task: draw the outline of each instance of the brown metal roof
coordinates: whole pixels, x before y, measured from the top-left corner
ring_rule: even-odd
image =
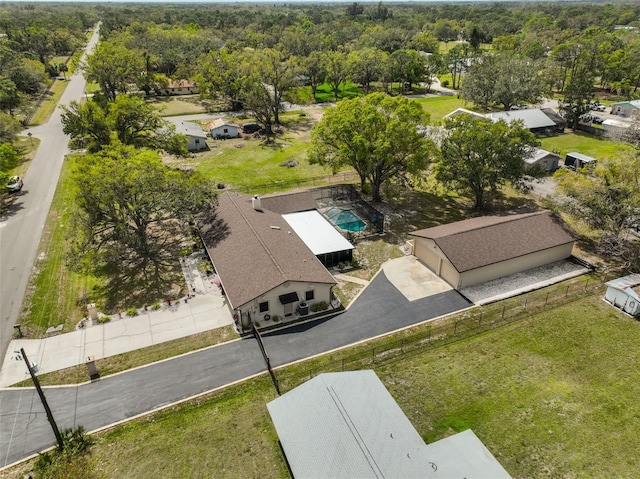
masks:
[[[478,217],[462,221],[417,231],[409,234],[418,237],[433,239],[458,272],[463,272],[573,242],[574,238],[552,212],[546,210],[533,213]]]
[[[219,196],[218,207],[200,226],[201,233],[210,257],[219,276],[232,309],[260,296],[287,281],[297,281],[336,284],[334,278],[290,227],[281,215],[268,210],[256,211],[252,206],[251,196],[230,192],[225,192]]]
[[[311,192],[307,191],[302,192],[261,197],[261,206],[269,210],[281,214],[287,214],[297,212],[308,211],[317,209],[318,205]]]

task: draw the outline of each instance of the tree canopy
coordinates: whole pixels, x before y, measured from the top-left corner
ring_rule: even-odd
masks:
[[[184,239],[183,230],[185,221],[213,207],[212,188],[196,174],[170,169],[162,163],[157,153],[144,149],[138,149],[115,142],[99,152],[76,158],[72,173],[75,184],[76,206],[74,236],[76,240],[77,265],[85,267],[98,276],[107,279],[108,296],[115,297],[123,283],[128,283],[127,291],[135,291],[148,287],[160,292],[168,277],[176,267],[175,260]]]
[[[445,124],[448,131],[441,145],[441,155],[436,164],[435,175],[438,180],[473,198],[475,208],[482,209],[486,207],[488,194],[495,194],[500,186],[508,182],[519,188],[525,188],[524,178],[526,174],[524,159],[529,155],[537,144],[536,137],[518,122],[508,124],[502,120],[495,122],[489,119],[476,117],[468,114],[462,114],[448,119]]]
[[[362,187],[369,180],[374,201],[381,200],[381,187],[384,182],[408,173],[416,173],[425,168],[434,151],[434,144],[421,132],[429,119],[428,114],[423,111],[420,105],[404,97],[391,97],[381,93],[375,93],[359,98],[342,100],[334,107],[328,109],[319,123],[313,127],[311,134],[312,145],[310,149],[309,156],[311,162],[332,168],[334,172],[344,166],[354,167],[360,177]]]

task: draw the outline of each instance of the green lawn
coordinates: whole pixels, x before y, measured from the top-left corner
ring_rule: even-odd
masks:
[[[430,113],[431,117],[431,122],[434,123],[440,121],[444,116],[458,108],[462,108],[473,109],[473,105],[467,103],[462,99],[461,99],[456,96],[434,96],[436,97],[418,98],[413,100],[422,105],[423,109]]]
[[[557,308],[459,342],[396,359],[376,368],[377,373],[417,430],[428,443],[470,427],[513,477],[539,478],[560,477],[599,478],[603,477],[632,478],[640,467],[640,447],[635,439],[640,422],[635,405],[640,389],[640,371],[635,366],[640,356],[640,328],[638,322],[618,312],[597,296],[582,297]],[[283,478],[289,477],[265,404],[277,396],[265,375],[211,395],[129,423],[100,434],[93,452],[94,465],[109,478],[150,477],[176,478],[214,475],[220,478],[252,477]],[[320,357],[276,372],[280,378],[327,362]],[[363,347],[370,348],[388,341],[384,338]]]
[[[66,81],[62,80],[54,80],[45,98],[41,103],[33,117],[31,118],[30,125],[33,126],[46,122],[58,106],[59,101],[66,87]]]
[[[70,245],[68,241],[69,227],[71,218],[69,205],[72,201],[72,181],[68,170],[71,156],[66,159],[38,249],[38,255],[23,305],[28,305],[26,310],[21,313],[20,321],[24,326],[30,337],[39,336],[48,327],[64,324],[63,332],[70,332],[83,317],[85,304],[90,301],[87,295],[96,282],[95,278],[85,276],[71,271],[66,263]]]
[[[304,87],[298,88],[296,94],[301,104],[323,103],[336,101],[334,93],[331,87],[326,83],[322,84],[318,85],[316,92],[315,101],[312,97],[311,92],[311,87]],[[341,84],[338,95],[338,100],[346,98],[352,98],[364,95],[364,93],[360,87],[350,82],[343,84]]]
[[[560,135],[541,139],[541,148],[550,151],[556,151],[563,157],[569,152],[576,151],[594,157],[600,160],[607,158],[610,159],[620,158],[635,151],[632,146],[623,142],[594,137],[581,132],[567,133]]]

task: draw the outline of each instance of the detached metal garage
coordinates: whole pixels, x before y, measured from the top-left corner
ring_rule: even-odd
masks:
[[[565,259],[570,257],[575,239],[558,218],[548,210],[531,213],[480,217],[417,231],[409,234],[413,237],[413,254],[429,268],[455,288],[460,289]]]

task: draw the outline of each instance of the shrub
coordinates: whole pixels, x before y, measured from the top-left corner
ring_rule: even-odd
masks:
[[[337,266],[339,270],[341,270],[345,268],[345,263],[341,262],[339,262]]]
[[[325,301],[321,301],[310,306],[311,311],[314,312],[318,312],[326,310],[329,306],[327,302]]]
[[[159,302],[155,302],[151,307],[152,310],[159,310],[161,306]]]
[[[42,479],[57,478],[83,477],[88,479],[98,477],[85,456],[93,442],[92,438],[86,435],[82,426],[78,426],[75,430],[68,429],[61,433],[63,445],[62,449],[57,448],[39,455],[34,464],[33,471],[37,473],[37,477]]]
[[[272,318],[273,322],[279,322],[281,319],[279,315],[274,315]]]
[[[108,322],[112,319],[111,318],[110,316],[100,316],[97,320],[97,321],[99,324],[103,324]]]
[[[443,87],[447,88],[449,85],[449,80],[443,80],[441,83],[442,87]]]
[[[133,307],[126,309],[126,314],[131,317],[134,317],[138,315],[139,313],[137,309],[138,308]]]

